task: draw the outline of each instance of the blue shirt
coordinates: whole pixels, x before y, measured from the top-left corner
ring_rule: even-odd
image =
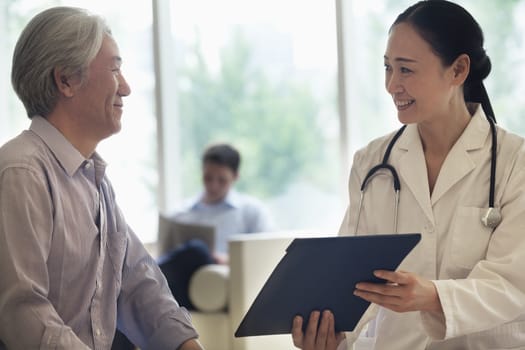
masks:
[[[209,225],[214,226],[216,231],[216,252],[225,253],[228,251],[228,237],[234,234],[263,232],[272,229],[272,224],[268,213],[261,203],[253,197],[230,190],[227,196],[220,202],[209,204],[203,202],[203,194],[189,205],[186,209],[175,214],[174,218],[182,222]]]
[[[176,303],[160,270],[126,222],[115,201],[115,194],[105,174],[106,163],[95,153],[90,159],[85,159],[62,134],[43,118],[33,117],[30,129],[0,148],[0,349],[110,349],[118,319],[119,328],[143,349],[175,349],[188,340],[197,336],[186,310]]]

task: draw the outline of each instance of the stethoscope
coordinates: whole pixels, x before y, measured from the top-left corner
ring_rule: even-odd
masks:
[[[362,183],[360,190],[360,196],[357,220],[354,233],[357,234],[360,216],[363,204],[365,190],[367,185],[373,177],[377,175],[379,170],[383,169],[389,171],[393,179],[394,197],[394,232],[397,232],[397,226],[400,186],[400,181],[396,170],[392,165],[388,164],[388,160],[393,147],[406,128],[404,124],[396,133],[388,145],[381,163],[373,167],[369,170]],[[495,183],[497,151],[497,137],[495,123],[490,117],[486,117],[490,125],[492,138],[491,151],[490,185],[489,190],[489,207],[484,212],[481,217],[481,221],[486,227],[494,229],[501,221],[502,217],[499,209],[494,207]]]

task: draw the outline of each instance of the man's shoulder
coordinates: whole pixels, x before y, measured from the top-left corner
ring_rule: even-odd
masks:
[[[25,167],[32,168],[39,167],[45,151],[45,145],[40,138],[30,131],[23,131],[21,134],[7,142],[0,147],[0,171],[10,167]]]
[[[183,199],[179,205],[177,206],[172,215],[173,216],[183,215],[184,214],[193,211],[197,208],[199,203],[201,202],[200,197],[201,196],[191,196],[193,197]]]
[[[236,192],[235,195],[235,205],[239,208],[245,210],[258,211],[263,210],[264,206],[263,202],[258,198],[254,196],[244,193]]]

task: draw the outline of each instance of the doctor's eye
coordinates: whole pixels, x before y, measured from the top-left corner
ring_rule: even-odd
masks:
[[[404,74],[410,73],[413,72],[411,69],[404,67],[400,67],[400,72]]]
[[[384,65],[385,71],[389,72],[392,71],[392,68],[389,64],[385,63]]]

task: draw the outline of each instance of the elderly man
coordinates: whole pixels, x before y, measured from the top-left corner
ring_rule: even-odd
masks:
[[[33,17],[17,41],[13,59],[12,84],[32,121],[29,129],[0,148],[0,349],[109,349],[117,327],[142,349],[202,350],[188,314],[173,298],[162,273],[127,224],[116,203],[112,187],[105,174],[105,163],[95,150],[99,142],[120,130],[124,96],[130,95],[130,89],[120,70],[122,62],[117,45],[104,21],[82,9],[56,6]]]

